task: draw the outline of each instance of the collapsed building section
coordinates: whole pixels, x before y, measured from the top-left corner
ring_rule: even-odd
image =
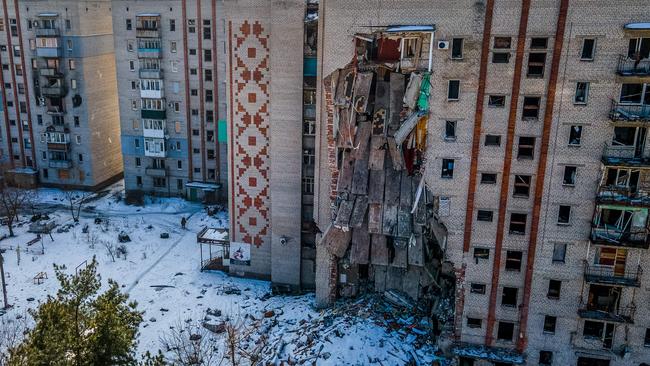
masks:
[[[372,291],[406,295],[434,313],[442,313],[436,309],[447,301],[440,301],[453,295],[453,281],[441,276],[446,238],[446,229],[437,219],[437,214],[444,204],[427,189],[423,174],[427,145],[427,126],[429,118],[430,72],[430,53],[434,27],[429,26],[388,27],[385,31],[356,36],[356,56],[346,68],[337,70],[324,80],[331,97],[326,97],[333,127],[330,133],[335,137],[330,144],[330,161],[335,155],[336,163],[331,195],[333,211],[330,224],[324,231],[320,244],[333,256],[335,263],[331,266],[330,289],[331,300],[338,297],[349,297]]]

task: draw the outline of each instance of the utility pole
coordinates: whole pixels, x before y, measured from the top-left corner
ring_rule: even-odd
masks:
[[[4,269],[4,258],[1,252],[0,253],[0,275],[2,282],[3,304],[3,308],[7,310],[10,306],[8,302],[6,284]]]

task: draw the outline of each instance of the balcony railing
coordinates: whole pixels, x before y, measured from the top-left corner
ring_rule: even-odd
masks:
[[[138,48],[138,58],[161,58],[161,48]]]
[[[136,31],[136,37],[141,38],[158,38],[160,37],[160,33],[158,29],[142,28],[137,28]]]
[[[163,70],[161,69],[140,69],[139,72],[139,77],[142,79],[162,79],[163,77]]]
[[[613,146],[609,144],[604,145],[602,160],[603,164],[613,166],[646,166],[650,167],[650,158],[642,150],[644,149],[638,149],[634,146]]]
[[[584,269],[584,275],[585,281],[592,283],[596,283],[612,285],[616,285],[636,287],[640,287],[640,281],[642,273],[642,269],[640,265],[635,269],[626,269],[622,271],[617,270],[614,266],[596,265],[589,265],[585,260]]]
[[[61,47],[37,47],[36,50],[36,55],[37,57],[50,58],[59,58],[62,56],[62,52]]]
[[[46,111],[48,115],[61,115],[65,114],[65,108],[64,108],[61,106],[48,106]]]
[[[40,76],[47,77],[55,77],[59,78],[63,77],[63,73],[61,73],[58,69],[54,68],[40,68],[39,71]]]
[[[617,73],[622,76],[630,77],[635,76],[650,76],[650,60],[649,58],[637,60],[630,58],[626,55],[619,55],[618,63],[617,68]]]
[[[37,28],[35,32],[37,37],[58,37],[60,36],[60,32],[58,28]]]
[[[636,305],[632,304],[627,306],[622,306],[618,307],[613,304],[581,304],[578,311],[579,316],[583,318],[590,319],[624,323],[633,323],[633,320],[636,309]]]
[[[166,168],[160,168],[148,167],[145,169],[145,173],[150,176],[155,177],[165,177],[167,174],[167,172]]]
[[[621,229],[607,225],[592,225],[591,234],[591,241],[595,244],[624,247],[648,249],[650,247],[649,230],[645,228],[633,229]]]
[[[48,164],[50,168],[63,169],[68,169],[72,168],[72,161],[70,160],[50,160]]]
[[[609,117],[612,122],[619,122],[627,124],[638,124],[642,122],[645,123],[650,122],[650,105],[646,104],[632,104],[620,103],[612,99]]]
[[[67,88],[64,86],[54,86],[50,87],[42,87],[41,90],[41,94],[45,96],[60,97],[64,97],[67,93]]]
[[[142,109],[141,112],[141,118],[146,119],[166,120],[166,110],[150,110]]]
[[[650,207],[650,192],[642,191],[628,187],[612,186],[600,186],[598,190],[596,200],[598,204],[617,204],[638,207]]]

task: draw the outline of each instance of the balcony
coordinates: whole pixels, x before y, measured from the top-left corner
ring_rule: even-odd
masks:
[[[136,28],[136,37],[139,38],[160,38],[160,33],[159,29],[143,28]]]
[[[157,90],[150,90],[140,89],[140,96],[141,98],[152,99],[160,99],[164,98],[164,93],[163,89]]]
[[[67,88],[64,86],[49,86],[47,87],[41,87],[41,93],[43,96],[52,97],[65,97],[67,93]]]
[[[161,58],[161,48],[138,48],[138,58]]]
[[[617,74],[622,77],[628,80],[635,78],[639,82],[638,78],[646,78],[650,79],[650,59],[647,58],[638,60],[630,58],[626,55],[619,55],[617,67]]]
[[[62,52],[61,47],[37,47],[36,50],[36,55],[37,57],[48,58],[58,58],[62,57]]]
[[[585,260],[584,269],[584,277],[586,282],[609,285],[616,285],[634,287],[640,287],[640,281],[642,273],[642,269],[640,265],[635,269],[629,269],[619,270],[613,266],[597,265],[589,265]]]
[[[646,249],[650,248],[649,233],[648,229],[643,228],[635,229],[621,229],[605,225],[597,226],[592,224],[591,235],[591,242],[600,245]]]
[[[627,306],[619,307],[608,304],[581,304],[577,314],[582,318],[587,319],[600,320],[604,321],[622,323],[633,323],[634,314],[636,310],[636,306],[632,304]]]
[[[141,118],[146,119],[166,120],[166,110],[147,110],[143,109],[142,111],[141,109]]]
[[[165,138],[166,133],[166,129],[155,129],[143,128],[143,135],[144,137],[157,138]]]
[[[50,160],[49,163],[49,168],[62,169],[68,169],[72,168],[72,161],[70,160]]]
[[[637,148],[634,146],[612,146],[607,143],[604,147],[602,158],[601,160],[604,165],[611,166],[622,166],[641,167],[643,166],[650,167],[650,158],[642,150]]]
[[[60,116],[65,114],[65,110],[62,106],[48,105],[47,108],[46,113],[49,115],[55,115]]]
[[[60,36],[60,32],[58,28],[37,28],[35,32],[37,37],[58,37]]]
[[[165,168],[160,168],[149,167],[145,168],[145,173],[150,176],[155,177],[166,177],[167,175],[167,169]]]
[[[650,207],[650,193],[646,191],[642,191],[635,188],[616,186],[600,186],[597,193],[596,200],[597,204],[603,204],[622,205],[634,207]]]
[[[39,71],[39,75],[43,77],[50,77],[61,78],[64,76],[62,72],[55,68],[40,68]]]
[[[139,71],[139,75],[140,79],[162,79],[163,77],[163,70],[161,69],[140,69]]]
[[[650,105],[646,104],[622,104],[612,99],[609,116],[610,120],[618,125],[627,126],[646,125],[650,120]]]

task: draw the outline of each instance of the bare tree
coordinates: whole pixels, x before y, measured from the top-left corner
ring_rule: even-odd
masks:
[[[3,308],[6,309],[10,307],[9,303],[8,302],[7,290],[5,274],[4,269],[4,258],[2,254],[2,252],[0,252],[0,279],[2,282],[3,305]]]
[[[5,216],[5,223],[8,228],[10,236],[14,236],[13,227],[14,223],[18,218],[19,211],[31,206],[34,199],[34,191],[30,190],[10,187],[0,187],[0,216]]]
[[[74,222],[78,222],[80,217],[80,211],[82,210],[83,206],[91,196],[91,192],[81,191],[75,191],[67,186],[63,188],[64,196],[70,210],[72,218]]]
[[[12,349],[16,347],[19,344],[27,330],[27,314],[20,317],[15,316],[10,318],[8,315],[5,317],[0,318],[0,365],[8,364],[10,354]]]
[[[114,261],[115,263],[116,250],[115,245],[109,241],[107,240],[102,240],[101,242],[106,249],[109,256],[111,257],[113,263]]]
[[[223,360],[219,355],[218,340],[217,336],[198,324],[190,322],[179,322],[175,326],[161,336],[160,341],[164,350],[171,358],[172,364],[186,366],[220,366]]]

